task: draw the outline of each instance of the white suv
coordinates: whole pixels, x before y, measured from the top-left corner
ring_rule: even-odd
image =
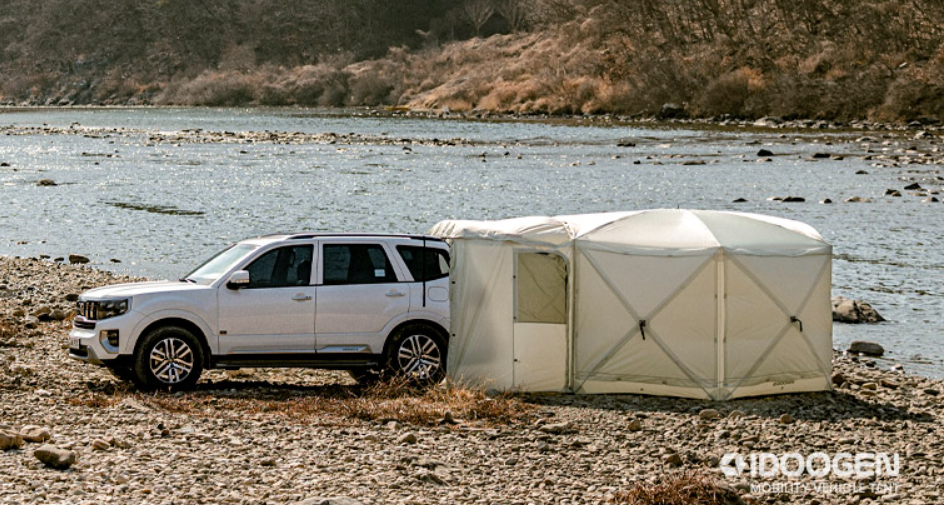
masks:
[[[148,282],[116,285],[90,290],[80,296],[70,337],[69,354],[72,358],[108,367],[117,375],[147,389],[180,390],[194,386],[204,368],[236,369],[246,367],[306,367],[350,370],[355,379],[365,380],[386,370],[426,381],[444,377],[449,327],[449,249],[442,240],[429,236],[302,233],[266,236],[242,241],[219,253],[177,282]]]

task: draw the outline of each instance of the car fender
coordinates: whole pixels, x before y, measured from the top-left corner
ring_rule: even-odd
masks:
[[[172,319],[183,319],[195,325],[202,331],[204,335],[211,354],[215,353],[218,347],[218,337],[209,324],[201,317],[191,312],[177,309],[168,309],[153,313],[142,319],[135,327],[132,332],[132,338],[124,340],[119,354],[132,354],[137,343],[141,337],[143,332],[152,324],[161,320]]]
[[[385,326],[382,333],[385,339],[385,343],[394,329],[404,323],[412,321],[428,321],[436,323],[446,330],[447,334],[450,331],[449,326],[449,319],[441,315],[431,311],[412,311],[394,318]]]

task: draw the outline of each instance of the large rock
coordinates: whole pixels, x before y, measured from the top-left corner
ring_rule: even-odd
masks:
[[[869,303],[862,301],[852,300],[842,297],[836,297],[832,299],[833,320],[839,322],[856,324],[861,323],[876,323],[886,321]]]
[[[57,469],[68,469],[75,462],[76,457],[74,452],[54,446],[49,444],[45,444],[34,451],[33,455],[46,466]]]
[[[848,350],[849,353],[860,354],[871,356],[880,356],[884,355],[885,350],[880,344],[868,341],[852,341]]]

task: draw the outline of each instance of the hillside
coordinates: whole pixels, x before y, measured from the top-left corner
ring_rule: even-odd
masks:
[[[111,104],[349,106],[398,105],[430,110],[483,110],[520,113],[611,113],[642,116],[686,114],[701,117],[788,117],[934,122],[944,116],[944,5],[940,0],[545,0],[536,3],[517,0],[307,2],[300,5],[248,0],[192,2],[178,0],[108,3],[101,0],[0,1],[0,102],[7,104]]]

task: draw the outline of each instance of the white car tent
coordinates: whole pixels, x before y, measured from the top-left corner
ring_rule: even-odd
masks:
[[[831,388],[832,324],[830,297],[832,249],[812,227],[796,221],[754,214],[692,210],[648,210],[642,211],[550,217],[531,217],[494,221],[441,221],[430,232],[452,242],[451,333],[447,369],[453,378],[494,388],[530,391],[570,391],[578,393],[635,393],[721,400],[778,393],[827,390]]]

